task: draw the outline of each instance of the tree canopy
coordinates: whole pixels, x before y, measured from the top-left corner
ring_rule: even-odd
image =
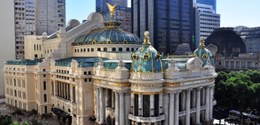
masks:
[[[256,70],[248,70],[244,71],[239,71],[229,72],[229,73],[221,71],[222,72],[218,72],[218,76],[216,80],[215,93],[215,98],[217,101],[217,105],[222,107],[226,109],[234,109],[242,111],[253,111],[258,114],[260,113],[260,71]]]

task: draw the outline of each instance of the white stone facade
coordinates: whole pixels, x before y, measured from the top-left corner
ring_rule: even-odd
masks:
[[[198,70],[192,68],[186,71],[180,71],[174,64],[163,73],[146,74],[129,72],[127,69],[119,67],[113,71],[107,71],[101,66],[96,67],[96,73],[94,77],[95,105],[96,106],[95,111],[97,119],[97,123],[102,124],[120,125],[125,124],[137,125],[138,124],[176,125],[183,124],[187,125],[194,124],[209,124],[211,120],[213,120],[212,116],[214,103],[213,99],[214,89],[214,79],[217,75],[213,67],[205,67]],[[150,113],[144,115],[143,97],[150,98]],[[107,72],[111,75],[101,75],[103,74],[107,74]],[[121,78],[117,78],[120,74]]]
[[[260,53],[246,53],[244,54],[239,54],[239,56],[235,57],[227,57],[219,55],[218,54],[215,58],[215,66],[217,70],[221,70],[232,71],[237,70],[254,69],[260,69],[260,63],[259,65],[260,57]]]
[[[34,109],[40,114],[52,113],[62,124],[83,125],[105,124],[110,125],[136,125],[140,124],[144,125],[151,124],[157,125],[208,124],[212,121],[213,108],[214,80],[217,75],[214,68],[209,64],[203,67],[200,59],[194,56],[183,59],[174,58],[162,59],[159,53],[150,45],[148,36],[142,46],[138,41],[135,45],[129,41],[120,41],[108,43],[102,43],[94,39],[98,43],[79,44],[75,45],[71,44],[78,38],[84,34],[90,34],[90,36],[96,33],[92,29],[103,28],[103,19],[100,14],[94,13],[89,16],[88,21],[69,30],[64,28],[53,35],[29,36],[26,39],[26,56],[29,60],[24,60],[6,61],[4,69],[5,77],[6,101],[8,105],[24,109],[28,111]],[[159,68],[153,65],[152,72],[137,72],[132,69],[137,63],[133,64],[133,60],[138,58],[144,60],[154,59],[155,63]],[[137,57],[133,53],[142,52],[143,47],[147,47],[152,54],[140,53],[145,55]],[[117,30],[113,33],[121,33],[124,39],[123,31],[107,27],[100,31],[105,34],[107,30],[112,31]],[[125,36],[133,38],[130,33]],[[35,58],[35,54],[43,59]]]

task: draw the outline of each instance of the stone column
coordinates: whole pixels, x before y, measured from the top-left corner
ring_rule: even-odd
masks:
[[[185,109],[186,97],[186,93],[187,92],[183,91],[181,93],[181,111],[184,111]]]
[[[210,89],[208,85],[206,88],[206,108],[205,117],[205,121],[209,121],[209,114],[210,112],[209,113],[210,107],[209,100],[210,102],[209,98],[210,100]]]
[[[170,115],[169,117],[170,111],[170,106],[171,102],[170,101],[170,96],[169,98],[170,94],[166,92],[164,95],[163,103],[164,105],[163,104],[164,109],[165,113],[164,111],[165,115],[165,120],[164,125],[169,125],[169,121]]]
[[[70,100],[72,104],[73,102],[73,86],[71,84],[70,89]],[[96,88],[95,86],[95,90],[96,92]],[[96,95],[95,94],[95,96],[96,96]],[[95,97],[95,99],[96,99],[96,98]]]
[[[102,88],[98,89],[100,90],[99,94],[99,98],[100,102],[99,100],[100,104],[99,103],[100,106],[100,124],[103,124],[105,121],[105,112],[104,97],[104,89]]]
[[[138,114],[140,115],[138,116],[143,116],[143,95],[141,94],[139,94],[138,102],[139,100],[138,104],[140,105],[138,106],[139,110]]]
[[[124,120],[125,116],[124,114],[125,114],[124,98],[124,93],[120,93],[120,115],[119,113],[120,117],[120,125],[126,124],[125,123],[125,118]]]
[[[150,95],[150,116],[153,117],[154,115],[154,95]]]
[[[202,90],[202,106],[206,104],[205,103],[206,97],[205,99],[206,95],[206,87],[203,87]]]
[[[210,113],[209,119],[212,120],[213,118],[213,100],[214,96],[213,98],[214,94],[214,85],[210,87],[210,103],[209,101],[210,105],[210,111],[209,109]]]
[[[99,100],[100,102],[99,97],[99,89],[97,86],[96,91],[96,121],[99,122],[100,120],[100,103]]]
[[[186,120],[185,124],[188,125],[190,125],[190,101],[191,89],[188,89],[186,92],[186,98],[187,96],[186,101]]]
[[[115,93],[115,125],[120,125],[119,120],[119,114],[120,116],[119,111],[119,106],[120,108],[119,103],[119,95],[116,91]]]
[[[115,93],[116,92],[112,91],[112,107],[114,110],[115,106]]]
[[[197,97],[196,110],[196,125],[200,125],[200,108],[201,106],[200,101],[201,103],[200,98],[200,94],[201,96],[200,92],[202,87],[198,87],[200,88],[197,88],[197,95],[196,93]]]
[[[109,90],[107,89],[105,89],[105,96],[104,94],[105,98],[105,106],[108,107],[109,99]]]
[[[131,113],[134,114],[134,93],[131,93]]]
[[[129,122],[128,115],[130,112],[130,103],[131,105],[130,100],[130,94],[128,93],[126,93],[125,96],[124,100],[125,98],[125,125],[129,125]]]
[[[174,125],[179,125],[179,101],[180,91],[177,91],[175,95],[175,104],[174,113],[175,111],[174,116],[175,116],[174,121]]]
[[[193,89],[192,92],[192,108],[195,108],[196,106],[196,89]]]
[[[159,95],[159,115],[163,113],[163,96],[161,92]]]
[[[169,112],[169,124],[166,125],[174,125],[174,113],[176,113],[175,109],[174,111],[174,106],[175,100],[174,102],[175,97],[174,99],[175,93],[170,93],[170,99],[168,104],[169,106],[169,111],[165,111],[168,112]],[[176,109],[176,106],[175,107]]]

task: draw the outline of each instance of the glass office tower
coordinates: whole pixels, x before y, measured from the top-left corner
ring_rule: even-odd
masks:
[[[195,32],[195,26],[194,20],[195,20],[193,4],[193,0],[131,0],[132,12],[132,32],[137,35],[143,40],[143,34],[145,30],[150,32],[151,41],[156,49],[160,52],[162,52],[165,54],[174,54],[175,50],[176,50],[177,46],[183,43],[189,43],[192,50],[195,45],[193,41]]]
[[[213,7],[216,12],[216,0],[196,0],[196,3],[205,4],[213,6]]]

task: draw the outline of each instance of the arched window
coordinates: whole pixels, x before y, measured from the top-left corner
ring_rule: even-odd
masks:
[[[134,48],[131,48],[131,51],[134,52]]]
[[[123,48],[120,47],[119,50],[120,52],[123,51]]]
[[[128,48],[126,48],[126,51],[129,52],[131,50]]]
[[[116,48],[112,48],[112,51],[115,52],[116,50]]]
[[[97,51],[101,51],[101,48],[97,48]]]
[[[94,48],[91,48],[91,52],[95,51],[94,50]]]
[[[107,49],[108,48],[103,48],[103,52],[104,50],[106,53]]]

